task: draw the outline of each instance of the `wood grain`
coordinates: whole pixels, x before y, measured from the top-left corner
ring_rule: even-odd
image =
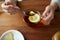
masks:
[[[57,32],[60,31],[60,11],[56,11],[55,13],[55,17],[52,21],[50,25],[46,26],[35,27],[31,27],[26,24],[23,20],[23,17],[21,13],[20,14],[18,13],[12,16],[13,15],[8,15],[3,13],[3,14],[0,15],[0,35],[6,31],[11,29],[15,29],[21,31],[23,34],[25,38],[25,40],[51,40],[53,35]],[[35,10],[36,11],[37,10],[41,12],[42,13],[47,5],[50,3],[50,0],[23,0],[22,2],[18,3],[17,3],[21,9],[23,9],[25,11],[31,10]],[[0,4],[2,3],[1,1]],[[0,9],[1,11],[1,6]],[[2,19],[3,19],[3,20],[2,21]],[[7,20],[8,19],[10,20]],[[14,21],[13,22],[13,20],[14,20]]]

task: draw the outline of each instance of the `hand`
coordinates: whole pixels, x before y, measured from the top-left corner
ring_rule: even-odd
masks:
[[[15,11],[19,9],[19,7],[12,5],[13,4],[9,2],[5,2],[2,4],[2,8],[4,12],[7,12],[11,14],[16,12]]]
[[[42,17],[41,17],[43,21],[41,22],[45,25],[49,25],[51,21],[54,17],[54,11],[53,7],[49,5],[49,7],[48,5],[42,15]]]

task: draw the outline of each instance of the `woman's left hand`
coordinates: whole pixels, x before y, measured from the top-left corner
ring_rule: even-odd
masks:
[[[11,14],[17,13],[15,12],[20,9],[19,7],[11,5],[13,4],[8,2],[6,3],[5,1],[2,5],[2,7],[3,11],[7,12]]]

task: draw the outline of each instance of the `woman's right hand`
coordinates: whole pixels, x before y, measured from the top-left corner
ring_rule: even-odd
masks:
[[[49,5],[49,6],[46,7],[45,10],[42,15],[42,21],[43,19],[42,23],[45,25],[49,25],[51,21],[54,17],[54,11],[53,7]]]

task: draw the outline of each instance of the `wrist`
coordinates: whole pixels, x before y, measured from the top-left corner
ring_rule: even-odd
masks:
[[[58,6],[57,3],[51,3],[50,5],[54,11],[55,10],[56,10]]]

